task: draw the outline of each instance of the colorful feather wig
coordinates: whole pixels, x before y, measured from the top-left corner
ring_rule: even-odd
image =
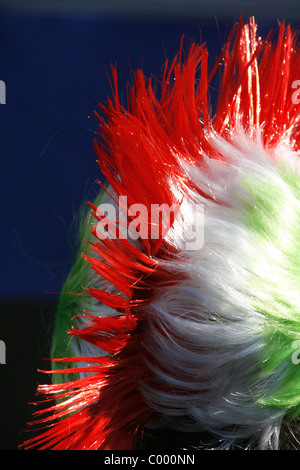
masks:
[[[136,449],[138,437],[148,429],[161,428],[183,433],[205,433],[214,439],[211,448],[229,449],[240,444],[245,449],[279,449],[281,424],[300,416],[300,134],[299,127],[300,105],[300,57],[296,34],[283,23],[264,40],[257,35],[257,27],[253,17],[248,24],[238,23],[229,36],[222,53],[210,71],[206,45],[192,44],[185,54],[183,45],[172,63],[166,63],[161,81],[147,80],[139,69],[129,87],[126,107],[119,98],[116,69],[112,68],[113,96],[106,105],[100,105],[98,137],[95,144],[100,170],[107,180],[82,225],[80,251],[60,296],[52,354],[53,383],[39,386],[38,391],[50,405],[36,412],[34,422],[42,428],[36,436],[23,442],[24,448],[108,450]],[[216,107],[210,101],[210,86],[217,71],[221,71],[220,88]],[[169,226],[158,212],[162,207],[171,209]]]

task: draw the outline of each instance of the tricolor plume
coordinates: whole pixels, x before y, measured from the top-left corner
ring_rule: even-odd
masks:
[[[228,449],[243,442],[243,448],[278,449],[281,424],[300,415],[300,262],[300,131],[300,55],[295,32],[283,23],[265,39],[259,38],[253,17],[247,25],[240,20],[231,33],[220,56],[211,69],[206,45],[191,44],[186,52],[182,46],[172,63],[166,63],[161,80],[147,79],[139,69],[128,86],[127,105],[121,101],[118,91],[116,68],[112,68],[112,98],[96,114],[99,124],[95,147],[100,169],[107,181],[82,225],[80,251],[61,294],[52,351],[53,383],[39,386],[38,391],[50,406],[37,410],[34,421],[41,429],[35,436],[25,441],[22,448],[135,450],[138,436],[148,429],[157,427],[185,433],[206,433],[216,440],[212,447]],[[212,102],[210,90],[213,78],[220,72],[220,86],[217,103]],[[156,213],[161,207],[171,208],[169,226]]]

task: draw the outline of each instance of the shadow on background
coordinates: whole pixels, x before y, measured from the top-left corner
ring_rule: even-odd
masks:
[[[0,407],[1,411],[0,428],[0,450],[15,450],[26,437],[27,424],[32,418],[32,414],[37,407],[28,404],[36,400],[35,393],[38,383],[49,383],[50,379],[49,374],[39,373],[38,370],[49,370],[49,361],[44,361],[43,358],[49,358],[50,342],[56,307],[56,302],[52,299],[31,298],[33,299],[17,300],[12,299],[2,300],[0,306],[1,310],[0,323],[1,338],[6,346],[6,364],[0,364]]]

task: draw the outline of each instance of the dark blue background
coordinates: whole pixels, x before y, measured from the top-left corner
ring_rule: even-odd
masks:
[[[234,21],[211,20],[201,21],[134,20],[76,13],[67,15],[3,12],[0,16],[0,79],[6,83],[6,104],[0,107],[1,212],[1,270],[0,297],[33,297],[49,291],[58,292],[74,256],[69,244],[74,242],[71,225],[74,215],[97,187],[94,183],[99,174],[93,149],[93,141],[96,124],[93,113],[98,101],[105,101],[110,89],[107,74],[111,62],[117,63],[120,88],[125,92],[125,82],[130,79],[130,62],[132,69],[143,67],[145,74],[159,76],[166,58],[172,59],[179,47],[183,33],[187,44],[190,39],[200,41],[200,36],[207,42],[212,63],[220,52],[224,40]],[[264,22],[260,28],[263,33],[270,26]]]

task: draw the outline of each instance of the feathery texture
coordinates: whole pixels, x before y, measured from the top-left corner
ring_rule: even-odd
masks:
[[[282,22],[277,37],[271,34],[264,41],[258,36],[256,23],[252,17],[249,24],[237,23],[214,67],[208,71],[208,52],[205,45],[191,44],[184,58],[184,46],[170,65],[167,61],[161,82],[146,79],[140,69],[135,73],[133,83],[128,86],[127,107],[119,99],[116,69],[112,68],[113,96],[97,115],[99,119],[99,137],[94,144],[100,168],[108,184],[90,206],[91,211],[84,225],[79,255],[62,292],[53,347],[53,384],[38,387],[50,407],[36,412],[34,422],[42,427],[38,435],[24,442],[23,447],[46,449],[135,449],[137,436],[145,427],[158,426],[180,431],[212,433],[224,450],[243,440],[248,448],[278,448],[281,422],[300,415],[300,365],[292,359],[300,337],[300,226],[299,100],[295,99],[295,83],[300,77],[300,56],[295,33]],[[127,226],[133,228],[133,204],[142,205],[146,213],[139,219],[143,237],[122,237],[124,226],[109,224],[111,236],[101,237],[97,228],[106,218],[98,208],[110,203],[117,215],[128,211]],[[153,206],[173,207],[170,228],[152,220]],[[213,112],[209,90],[210,82],[219,69],[221,73],[218,101]],[[120,196],[126,206],[120,207]]]

